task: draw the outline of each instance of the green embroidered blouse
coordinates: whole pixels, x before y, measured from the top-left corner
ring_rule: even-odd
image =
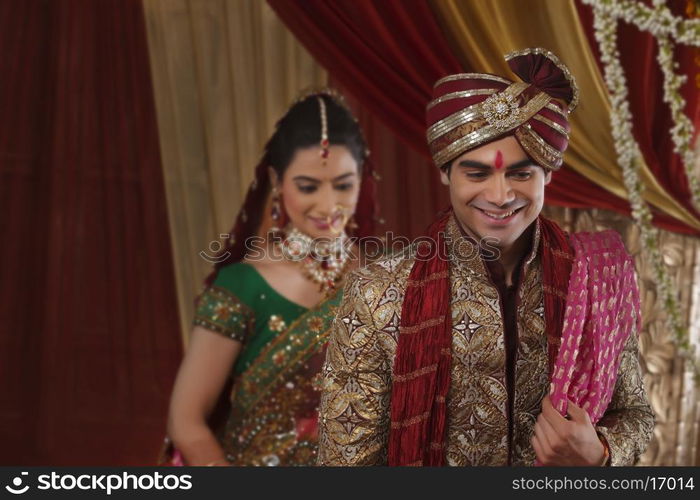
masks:
[[[238,375],[245,371],[258,356],[262,349],[308,309],[287,299],[272,288],[254,267],[244,262],[237,262],[221,269],[214,283],[205,291],[200,300],[195,315],[194,324],[203,327],[232,339],[242,342],[244,346],[234,366],[234,374]]]
[[[273,289],[253,267],[246,263],[235,263],[220,270],[217,278],[201,297],[193,323],[243,343],[243,348],[233,368],[233,386],[230,393],[230,407],[225,428],[215,429],[229,461],[236,465],[315,465],[318,442],[317,431],[317,412],[320,394],[320,371],[325,355],[325,346],[337,306],[342,297],[340,289],[312,308],[308,309],[288,300]]]

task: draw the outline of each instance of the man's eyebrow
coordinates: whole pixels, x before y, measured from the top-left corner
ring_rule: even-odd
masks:
[[[492,169],[492,166],[481,162],[470,160],[463,160],[459,162],[459,166],[463,167],[467,167],[485,169]],[[507,170],[512,170],[529,166],[534,165],[534,162],[530,159],[525,159],[520,161],[506,167]]]

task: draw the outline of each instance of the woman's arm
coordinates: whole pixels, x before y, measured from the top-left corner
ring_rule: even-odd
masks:
[[[168,433],[175,446],[183,455],[187,465],[227,465],[224,451],[207,424],[207,418],[213,409],[224,387],[233,365],[241,349],[241,342],[227,338],[200,326],[194,326],[192,333],[190,343],[177,375],[170,403],[168,423]]]

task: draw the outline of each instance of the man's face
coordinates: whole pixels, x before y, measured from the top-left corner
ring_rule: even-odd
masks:
[[[477,239],[490,238],[491,243],[505,252],[522,236],[524,232],[538,216],[543,206],[545,185],[551,181],[551,172],[547,172],[530,159],[514,137],[509,136],[465,153],[453,161],[449,175],[444,170],[441,174],[442,182],[449,186],[451,202],[457,219],[465,230]]]

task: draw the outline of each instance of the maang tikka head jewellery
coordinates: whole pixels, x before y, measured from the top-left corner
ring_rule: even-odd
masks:
[[[329,155],[328,123],[326,105],[323,98],[320,94],[317,98],[319,102],[320,111],[321,127],[321,137],[320,144],[321,150],[320,154],[322,161],[322,166],[327,166],[327,159]]]

